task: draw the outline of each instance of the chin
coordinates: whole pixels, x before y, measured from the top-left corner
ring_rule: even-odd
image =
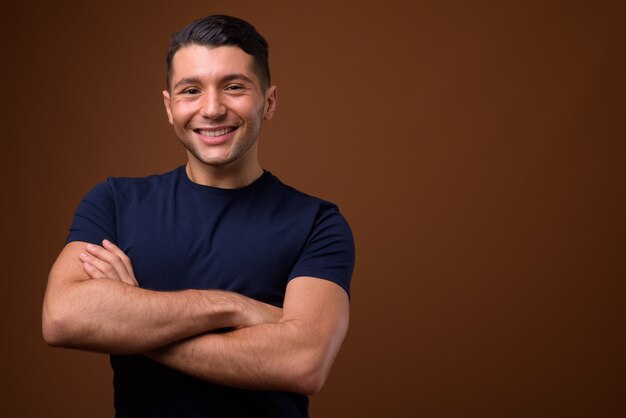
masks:
[[[213,166],[220,167],[229,165],[236,161],[236,159],[229,156],[202,156],[201,158],[197,158],[202,164]]]

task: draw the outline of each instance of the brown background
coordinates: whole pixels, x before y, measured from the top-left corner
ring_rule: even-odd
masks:
[[[2,266],[0,415],[6,417],[112,417],[111,375],[106,356],[47,347],[40,336],[40,309],[48,270],[62,246],[75,206],[90,187],[111,175],[138,176],[167,171],[185,160],[162,109],[163,61],[170,34],[194,18],[220,11],[250,20],[270,40],[272,72],[279,89],[279,111],[262,136],[262,164],[288,184],[338,203],[354,229],[359,255],[353,282],[351,330],[324,390],[312,399],[312,417],[626,417],[625,161],[626,2],[519,1],[337,2],[271,1],[202,1],[24,2],[2,10]]]

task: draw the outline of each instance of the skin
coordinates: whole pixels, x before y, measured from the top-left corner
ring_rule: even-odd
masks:
[[[207,381],[238,387],[266,390],[281,390],[307,394],[317,393],[324,383],[347,331],[349,314],[347,293],[337,284],[314,277],[299,277],[289,281],[282,309],[230,292],[210,290],[188,290],[177,292],[159,292],[138,288],[131,261],[116,245],[105,240],[101,246],[78,242],[69,243],[61,252],[50,273],[43,309],[43,338],[51,345],[111,353],[142,353],[160,363]],[[263,122],[273,116],[276,105],[276,86],[263,87],[254,69],[252,57],[236,47],[226,46],[211,48],[191,44],[180,49],[174,56],[171,89],[163,92],[167,117],[188,154],[187,173],[195,183],[224,188],[236,188],[248,185],[263,173],[257,154],[258,140]],[[215,138],[205,131],[221,131],[229,131]],[[222,328],[232,328],[229,332],[211,333]]]
[[[73,242],[66,245],[52,267],[44,300],[42,324],[44,339],[51,345],[114,354],[132,354],[154,349],[179,340],[222,328],[241,328],[278,320],[283,317],[280,309],[231,292],[196,290],[188,290],[177,292],[158,292],[138,288],[130,260],[119,248],[105,240],[102,247],[81,242]]]
[[[335,283],[311,277],[298,277],[288,283],[283,309],[258,309],[256,320],[227,333],[207,333],[172,343],[143,353],[154,360],[183,372],[211,382],[252,389],[290,391],[309,395],[317,393],[323,385],[347,331],[349,314],[347,294]],[[109,242],[105,242],[103,247],[93,246],[88,250],[90,262],[83,262],[84,271],[89,271],[90,278],[108,281],[133,283],[135,279],[123,252]]]
[[[174,57],[170,91],[163,91],[164,103],[168,118],[182,144],[187,150],[188,159],[187,172],[193,182],[223,188],[239,188],[251,183],[263,173],[258,158],[258,141],[263,121],[272,119],[276,106],[276,85],[264,89],[255,71],[252,57],[235,46],[224,46],[213,48],[196,45],[190,45],[179,50]],[[234,130],[224,135],[211,138],[201,133],[202,129],[214,131],[225,128]]]

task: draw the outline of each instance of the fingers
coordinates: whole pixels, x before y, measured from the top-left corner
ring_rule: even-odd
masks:
[[[272,323],[279,322],[283,317],[283,310],[280,308],[276,307],[272,305],[267,305],[267,316],[268,322]]]
[[[90,276],[97,278],[107,278],[121,280],[118,273],[112,265],[108,262],[99,258],[96,256],[85,252],[80,254],[80,259],[84,265],[88,263],[88,267],[85,269]]]
[[[246,318],[241,325],[242,328],[256,325],[279,322],[283,316],[283,310],[275,306],[251,299],[246,298],[248,305],[244,311]]]
[[[93,279],[99,279],[106,278],[106,276],[94,266],[88,262],[83,262],[82,267],[83,265],[83,270]]]
[[[110,241],[105,239],[103,242],[103,247],[119,257],[125,266],[128,273],[134,278],[134,274],[131,261],[129,257],[118,247]]]
[[[103,278],[120,281],[127,284],[137,286],[134,276],[129,275],[124,264],[118,257],[102,247],[92,245],[88,245],[85,252],[80,254],[80,259],[83,263],[83,270],[92,278]]]
[[[84,270],[91,278],[105,278],[118,280],[130,285],[137,286],[137,282],[134,276],[130,260],[120,249],[109,242],[105,241],[109,249],[89,243],[86,248],[86,252],[80,254],[80,259],[83,263]]]

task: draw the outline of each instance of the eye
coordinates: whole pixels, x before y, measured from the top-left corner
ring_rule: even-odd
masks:
[[[225,90],[230,91],[236,91],[243,90],[244,87],[240,85],[236,84],[230,84],[225,87]]]
[[[200,90],[196,88],[192,87],[188,88],[187,88],[182,91],[183,94],[192,95],[199,94],[200,92]]]

